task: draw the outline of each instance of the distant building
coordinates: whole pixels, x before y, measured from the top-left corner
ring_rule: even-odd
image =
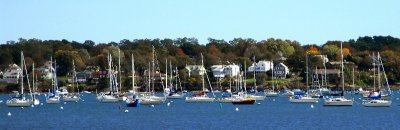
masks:
[[[185,67],[186,71],[187,69],[189,73],[189,77],[195,75],[204,75],[205,71],[206,73],[206,68],[205,70],[204,66],[200,65],[188,65]]]
[[[19,66],[15,64],[11,64],[3,73],[3,78],[1,80],[2,83],[13,84],[17,84],[19,79],[22,72],[21,68]]]
[[[279,79],[285,79],[286,77],[289,73],[289,69],[285,64],[281,63],[280,63],[275,66],[274,67],[274,78]]]
[[[40,73],[41,78],[46,79],[51,79],[53,76],[52,69],[54,72],[54,67],[52,65],[50,61],[46,61],[44,65],[37,69]]]
[[[237,76],[240,72],[240,67],[237,65],[215,65],[211,66],[211,69],[213,73],[213,76],[216,78],[224,78],[226,76]]]
[[[89,79],[91,78],[91,72],[89,71],[84,71],[82,72],[77,72],[76,74],[77,82],[80,83],[86,83],[88,80]]]
[[[328,60],[327,55],[315,55],[315,57],[319,57],[320,59],[326,63],[330,62],[329,61],[329,58]]]
[[[259,61],[259,62],[255,64],[253,63],[249,68],[248,66],[248,71],[249,73],[254,71],[257,72],[266,72],[272,69],[273,65],[273,62],[271,61]]]

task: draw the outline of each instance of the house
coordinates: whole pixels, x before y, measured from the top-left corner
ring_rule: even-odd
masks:
[[[185,67],[186,71],[187,69],[189,73],[189,77],[193,75],[204,75],[205,71],[206,73],[206,68],[205,70],[204,66],[200,65],[188,65]]]
[[[20,75],[22,72],[21,68],[17,65],[15,64],[11,64],[3,73],[3,78],[1,80],[2,83],[13,84],[18,84],[18,82]]]
[[[86,83],[87,82],[90,77],[91,79],[91,72],[89,71],[84,71],[82,72],[77,72],[76,74],[76,78],[78,79],[76,79],[78,83]]]
[[[211,69],[213,73],[213,76],[216,78],[224,78],[226,76],[231,76],[229,77],[236,76],[240,73],[240,67],[237,65],[214,65],[210,67],[212,68]]]
[[[54,67],[52,65],[50,61],[46,61],[44,65],[37,69],[39,72],[40,73],[40,77],[44,79],[51,79],[53,76],[53,74],[51,70],[55,71],[54,70]]]
[[[275,66],[274,67],[274,78],[279,79],[285,79],[286,77],[289,73],[289,69],[285,64],[281,63],[280,63]]]
[[[273,62],[271,61],[260,61],[257,63],[253,63],[249,68],[248,66],[248,70],[249,74],[251,72],[266,72],[270,70],[271,70],[271,69],[273,66]]]
[[[319,57],[320,59],[326,63],[329,62],[329,58],[328,60],[327,55],[315,55],[315,57]]]
[[[211,65],[211,70],[213,74],[213,77],[218,78],[224,78],[225,76],[224,70],[224,66],[222,65],[213,65],[212,67]]]

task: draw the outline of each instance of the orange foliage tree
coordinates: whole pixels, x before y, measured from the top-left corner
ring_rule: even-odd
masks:
[[[316,55],[320,54],[319,50],[317,50],[319,49],[313,46],[310,46],[307,52],[309,55]]]

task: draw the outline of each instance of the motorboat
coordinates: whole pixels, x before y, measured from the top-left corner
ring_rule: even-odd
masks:
[[[367,107],[390,107],[392,102],[389,100],[375,99],[371,99],[373,100],[364,100],[362,104]]]
[[[335,98],[328,98],[324,99],[324,106],[352,106],[353,104],[353,100],[347,99],[343,97],[337,97]]]

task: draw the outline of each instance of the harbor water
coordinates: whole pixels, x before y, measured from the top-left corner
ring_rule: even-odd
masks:
[[[346,97],[353,97],[355,101],[353,106],[341,107],[324,107],[322,98],[318,103],[290,103],[287,97],[283,96],[268,98],[253,105],[247,106],[236,106],[229,103],[185,103],[184,99],[178,99],[168,100],[160,105],[150,106],[142,106],[134,108],[130,108],[126,107],[124,102],[118,103],[99,103],[94,94],[85,94],[80,98],[84,99],[77,103],[73,102],[54,104],[46,104],[43,95],[39,96],[42,104],[37,106],[24,108],[16,107],[8,107],[4,104],[10,95],[1,95],[0,100],[4,100],[0,105],[0,128],[3,129],[103,129],[400,129],[400,106],[399,93],[397,90],[392,97],[392,103],[391,107],[364,107],[361,103],[360,96],[347,94]]]

